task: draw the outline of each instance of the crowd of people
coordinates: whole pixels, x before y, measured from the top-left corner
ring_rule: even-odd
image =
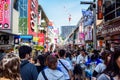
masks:
[[[19,55],[15,55],[17,54],[13,52],[7,53],[0,53],[0,80],[120,80],[120,47],[114,48],[114,52],[109,50],[97,51],[99,50],[93,50],[92,53],[88,52],[87,53],[85,49],[75,50],[67,50],[64,48],[57,50],[53,52],[46,52],[39,54],[35,55],[37,56],[32,57],[32,49],[30,46],[22,45],[24,46],[20,46],[18,51],[19,53]]]

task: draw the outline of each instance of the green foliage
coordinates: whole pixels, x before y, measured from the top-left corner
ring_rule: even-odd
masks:
[[[35,45],[34,48],[34,49],[39,50],[44,50],[44,47],[39,45]]]
[[[27,26],[28,28],[27,24],[28,22],[27,19],[29,18],[19,18],[19,32],[23,34],[27,34]]]

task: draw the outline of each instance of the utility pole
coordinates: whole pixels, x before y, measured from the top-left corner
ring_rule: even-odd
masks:
[[[95,2],[82,2],[79,4],[91,4],[92,5],[93,13],[94,21],[93,34],[93,48],[96,49],[97,49],[97,45],[96,32],[97,31],[96,28],[96,6]]]

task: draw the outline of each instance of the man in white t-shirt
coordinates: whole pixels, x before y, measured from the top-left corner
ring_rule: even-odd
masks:
[[[78,54],[76,63],[81,65],[81,67],[85,67],[84,63],[87,62],[88,57],[83,49],[82,51],[81,49],[79,56]]]
[[[63,73],[65,78],[65,80],[70,80],[72,77],[72,67],[69,62],[65,59],[65,50],[63,49],[61,49],[58,54],[59,55],[58,66]],[[67,68],[67,69],[66,70],[66,68]]]

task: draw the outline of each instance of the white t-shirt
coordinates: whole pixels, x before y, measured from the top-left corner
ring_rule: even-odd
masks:
[[[57,65],[63,73],[65,78],[66,79],[70,79],[70,77],[67,71],[64,67],[65,66],[67,66],[65,67],[69,70],[72,70],[72,67],[68,61],[64,59],[60,59],[60,60],[64,65],[64,66],[59,62],[59,59],[58,61],[58,65]]]
[[[101,73],[106,69],[106,65],[104,63],[100,63],[95,67],[95,71],[99,73]]]
[[[83,57],[81,54],[77,56],[77,62],[75,63],[79,64],[83,63],[87,61],[88,56]]]

